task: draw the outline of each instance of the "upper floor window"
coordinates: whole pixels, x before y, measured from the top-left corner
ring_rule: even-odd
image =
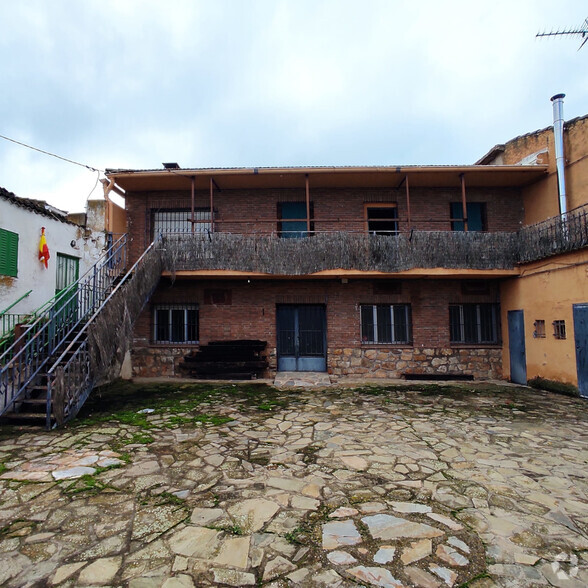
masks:
[[[468,202],[466,206],[467,210],[467,225],[468,231],[485,231],[487,227],[486,224],[486,207],[485,203],[477,202]],[[461,202],[452,202],[450,211],[451,215],[451,229],[454,231],[465,231],[463,216],[463,207]]]
[[[13,277],[17,277],[18,259],[18,234],[4,229],[0,229],[0,275]]]
[[[153,310],[154,324],[154,342],[161,344],[177,343],[186,344],[194,344],[198,343],[199,333],[199,318],[198,305],[170,304],[172,305],[156,305]]]
[[[306,201],[298,201],[296,202],[282,202],[278,203],[278,233],[281,238],[302,238],[308,236],[307,209]],[[313,219],[313,203],[310,203],[310,219]],[[310,230],[313,231],[314,228],[311,222]]]
[[[161,210],[153,211],[153,226],[154,236],[160,234],[188,234],[194,232],[201,233],[210,231],[211,225],[211,217],[209,208],[199,208],[194,210],[194,223],[192,223],[192,211],[189,209]],[[192,224],[194,224],[194,228],[192,231]]]
[[[380,344],[385,343],[392,344],[409,343],[411,340],[411,310],[409,304],[380,304],[376,305],[361,305],[361,329],[362,343],[367,344]]]
[[[499,309],[497,304],[491,303],[482,303],[478,304],[457,304],[449,306],[450,322],[450,337],[451,343],[475,344],[495,344],[499,343]]]
[[[367,230],[370,234],[381,235],[394,235],[398,234],[398,222],[397,207],[395,203],[371,203],[365,205],[365,214]]]

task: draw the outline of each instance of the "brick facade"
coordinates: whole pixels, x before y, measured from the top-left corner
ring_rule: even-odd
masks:
[[[449,304],[499,302],[497,282],[489,283],[483,294],[466,294],[460,281],[451,279],[413,279],[394,282],[394,287],[386,288],[387,280],[351,279],[345,282],[331,279],[316,280],[302,276],[298,279],[241,279],[213,280],[179,279],[174,283],[164,278],[136,324],[133,355],[134,374],[142,376],[179,375],[178,366],[183,356],[196,346],[153,345],[154,331],[153,307],[159,304],[199,304],[199,340],[203,345],[212,340],[259,339],[268,340],[269,377],[277,370],[276,343],[276,307],[280,304],[322,304],[326,311],[327,368],[334,377],[365,374],[371,377],[400,377],[404,372],[439,374],[455,373],[470,374],[477,378],[501,377],[500,346],[481,347],[451,346],[449,339]],[[399,230],[451,230],[451,202],[461,202],[461,188],[410,188],[411,221],[409,226],[405,187],[385,188],[314,188],[311,179],[310,192],[314,231],[365,231],[365,205],[369,203],[396,203]],[[279,202],[306,201],[303,182],[300,188],[250,189],[214,189],[215,231],[251,234],[277,234]],[[179,191],[128,192],[126,198],[131,259],[136,260],[152,239],[151,215],[154,210],[190,209],[191,203],[190,190]],[[411,304],[413,344],[402,346],[361,344],[360,308],[361,304]],[[524,214],[521,190],[505,188],[482,188],[468,185],[466,176],[467,202],[485,202],[487,231],[515,231],[520,228]],[[195,208],[210,209],[210,192],[195,190]]]
[[[405,373],[453,373],[470,374],[477,378],[493,378],[501,376],[500,347],[453,347],[449,340],[449,305],[457,303],[475,303],[498,302],[498,288],[496,283],[485,283],[481,294],[468,294],[461,281],[421,279],[399,281],[351,280],[346,283],[336,280],[178,280],[174,283],[163,278],[150,303],[136,323],[133,356],[134,373],[138,376],[165,375],[179,375],[177,365],[193,346],[153,346],[153,307],[158,304],[182,303],[199,305],[200,344],[211,340],[254,339],[267,340],[271,375],[276,371],[276,304],[320,304],[326,307],[327,325],[326,329],[328,370],[334,375],[366,374],[372,377],[398,377]],[[360,329],[360,304],[411,304],[413,345],[362,345]],[[222,304],[212,304],[211,291],[229,293]]]
[[[365,231],[364,208],[365,203],[396,203],[400,230],[451,230],[450,202],[461,202],[461,191],[457,189],[429,188],[415,188],[410,190],[411,224],[408,228],[408,215],[405,190],[401,189],[316,189],[310,188],[310,199],[313,205],[313,222],[315,231],[348,231],[361,232]],[[277,232],[278,202],[305,201],[305,190],[300,189],[250,190],[224,190],[214,194],[215,222],[215,231],[237,233],[273,234]],[[191,208],[190,191],[180,192],[128,193],[126,199],[129,234],[131,238],[131,258],[135,261],[151,240],[150,215],[152,210],[176,208]],[[467,202],[484,202],[486,206],[487,230],[492,232],[499,231],[517,231],[522,224],[524,211],[520,191],[513,189],[483,189],[471,187],[467,191]],[[195,208],[210,208],[210,196],[208,192],[195,191]]]

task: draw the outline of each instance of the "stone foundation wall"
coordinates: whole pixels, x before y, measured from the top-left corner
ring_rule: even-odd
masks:
[[[179,368],[180,363],[182,363],[184,357],[197,348],[192,349],[185,347],[161,346],[136,346],[131,350],[132,373],[133,377],[186,377]],[[266,355],[269,365],[269,369],[265,375],[268,377],[274,377],[277,369],[276,348],[267,348]]]
[[[372,378],[400,378],[406,373],[439,375],[440,374],[472,375],[476,379],[502,379],[502,353],[500,348],[417,348],[390,348],[386,349],[362,348],[331,348],[328,354],[329,373],[335,376],[364,376]]]
[[[470,375],[479,380],[502,378],[502,353],[500,348],[417,348],[390,348],[386,349],[364,348],[328,348],[328,371],[333,377],[350,376],[372,378],[400,378],[406,373],[438,375],[442,374]],[[133,348],[131,353],[133,377],[179,377],[183,375],[178,366],[189,351],[187,347],[149,346],[142,346]],[[267,358],[270,366],[264,377],[275,377],[277,365],[275,348],[267,348]]]
[[[190,351],[185,347],[161,347],[152,346],[148,347],[136,347],[131,350],[132,371],[133,377],[169,377],[182,376],[177,367],[184,357]]]

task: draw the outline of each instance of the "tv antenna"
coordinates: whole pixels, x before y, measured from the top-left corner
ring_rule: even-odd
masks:
[[[570,28],[566,29],[547,32],[537,33],[535,37],[567,36],[575,36],[583,39],[582,43],[578,49],[579,50],[585,45],[588,40],[588,18],[586,18],[579,28]]]

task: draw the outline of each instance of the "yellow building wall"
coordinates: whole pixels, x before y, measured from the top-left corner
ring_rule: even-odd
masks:
[[[510,370],[508,326],[507,312],[511,310],[524,310],[524,323],[527,371],[527,379],[539,377],[571,384],[578,386],[573,318],[573,304],[588,303],[588,249],[543,260],[521,267],[521,276],[501,283],[501,313],[503,345],[503,373],[505,378],[509,378]],[[566,340],[554,339],[552,323],[555,320],[565,320],[566,330]],[[534,338],[534,320],[545,320],[545,338]]]
[[[108,214],[108,230],[116,235],[121,235],[127,232],[127,222],[125,209],[121,207],[112,201],[108,201],[107,206],[109,207]]]
[[[540,154],[538,161],[548,165],[548,174],[546,178],[522,190],[525,214],[524,225],[536,223],[559,214],[559,203],[553,127],[539,131],[513,139],[506,144],[502,159],[503,164],[516,164],[530,155],[547,149],[547,153]],[[588,203],[588,116],[565,122],[564,135],[564,154],[566,162],[565,172],[567,203],[568,211]]]

